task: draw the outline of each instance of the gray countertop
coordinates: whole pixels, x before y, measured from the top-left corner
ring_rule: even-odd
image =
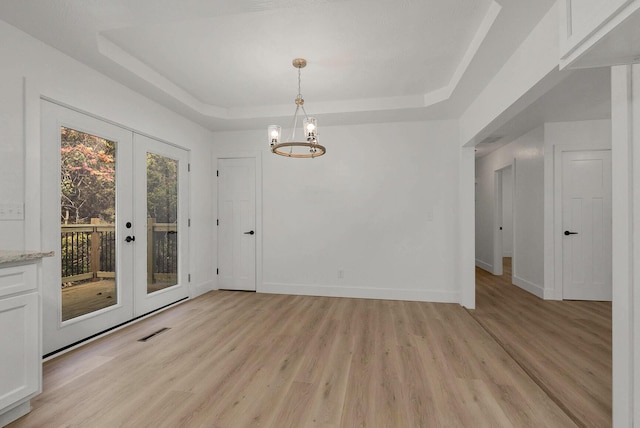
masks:
[[[46,257],[50,257],[54,255],[53,251],[48,252],[42,251],[11,250],[0,250],[0,264],[19,263],[19,262],[34,261]]]

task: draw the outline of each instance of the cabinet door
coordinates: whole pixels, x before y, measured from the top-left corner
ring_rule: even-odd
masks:
[[[637,56],[640,52],[636,41],[638,37],[638,24],[640,20],[640,0],[563,0],[559,2],[560,12],[560,61],[561,69],[566,67],[577,68],[606,66],[617,64],[637,62]]]
[[[34,393],[38,392],[41,369],[41,358],[39,354],[38,305],[38,293],[30,293],[0,300],[0,361],[0,410],[9,406]]]
[[[36,264],[28,264],[26,265],[3,267],[0,271],[0,298],[10,295],[35,290],[37,283]]]

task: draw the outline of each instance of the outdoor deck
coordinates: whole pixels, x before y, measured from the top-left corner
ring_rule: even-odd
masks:
[[[108,307],[117,303],[116,285],[114,280],[110,279],[75,285],[62,288],[62,321],[67,320]]]

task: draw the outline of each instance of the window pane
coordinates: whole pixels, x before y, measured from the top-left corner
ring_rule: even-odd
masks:
[[[178,164],[176,160],[152,153],[147,153],[147,294],[152,293],[177,284],[178,264],[178,225],[177,221],[178,205]]]
[[[115,278],[116,245],[115,238],[116,162],[115,164],[116,143],[93,135],[68,128],[61,127],[61,212],[62,312],[62,321],[67,320],[117,304],[118,299]]]

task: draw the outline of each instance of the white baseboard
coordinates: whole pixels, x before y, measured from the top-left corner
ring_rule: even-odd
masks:
[[[541,286],[528,281],[514,275],[512,279],[513,284],[534,295],[544,300],[544,287]]]
[[[493,273],[493,265],[485,262],[481,260],[477,259],[474,261],[476,262],[476,266],[490,273]]]
[[[263,283],[257,292],[276,294],[284,294],[313,296],[336,297],[357,298],[432,302],[443,303],[460,303],[460,293],[457,291],[433,290],[399,289],[365,288],[344,286],[326,286],[293,284]]]
[[[512,252],[508,251],[507,251],[503,253],[503,257],[512,257]]]
[[[205,293],[210,291],[214,289],[214,285],[213,281],[209,281],[195,285],[193,285],[190,291],[190,298],[194,298]]]
[[[17,405],[1,414],[0,415],[0,427],[3,427],[14,421],[27,414],[31,411],[31,407],[30,400],[27,400]]]
[[[544,292],[544,299],[547,300],[563,300],[562,295],[558,290],[552,289],[545,289]]]

